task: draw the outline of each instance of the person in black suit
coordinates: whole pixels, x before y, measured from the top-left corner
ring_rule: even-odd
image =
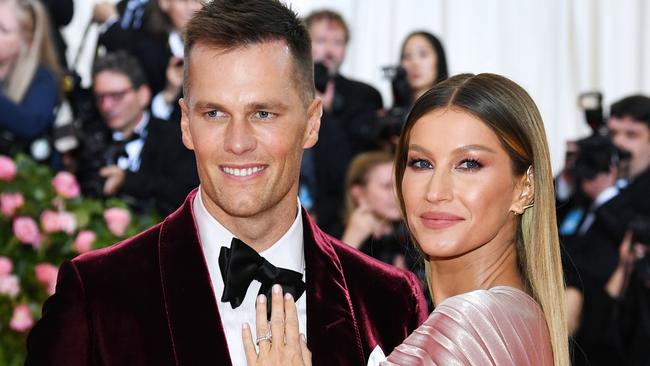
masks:
[[[323,102],[323,111],[321,133],[319,142],[312,151],[308,151],[303,161],[303,182],[319,182],[308,187],[314,202],[312,210],[320,226],[339,238],[343,232],[342,218],[345,176],[350,160],[360,152],[376,149],[375,135],[369,131],[376,127],[376,115],[383,105],[380,93],[370,85],[341,76],[339,70],[345,56],[346,47],[349,39],[349,30],[341,15],[331,10],[320,10],[311,13],[304,19],[310,35],[314,62],[324,65],[327,70],[328,78],[323,91],[317,89],[317,94]]]
[[[125,50],[137,58],[141,65],[146,65],[145,71],[152,93],[152,113],[156,118],[178,122],[180,118],[180,109],[177,102],[182,95],[181,91],[183,76],[183,60],[184,47],[181,33],[194,13],[201,8],[201,1],[197,0],[178,1],[174,0],[162,0],[148,1],[142,6],[143,0],[137,1],[132,0],[121,6],[114,7],[104,13],[113,15],[100,15],[98,10],[109,4],[100,4],[96,10],[98,22],[105,21],[105,30],[98,39],[98,50],[105,52],[113,52],[119,50]],[[126,22],[140,13],[139,8],[143,14],[139,21],[133,19],[131,23]],[[120,9],[124,9],[118,19],[113,21],[105,20],[120,13]],[[139,7],[132,11],[133,15],[128,14],[130,3],[132,8]],[[136,27],[135,21],[142,24]]]
[[[88,121],[84,127],[85,138],[78,155],[78,175],[84,192],[91,195],[108,197],[117,196],[128,200],[138,212],[154,207],[162,214],[169,214],[181,203],[189,191],[199,184],[193,154],[182,145],[180,125],[151,117],[147,109],[151,98],[151,93],[140,65],[133,57],[122,51],[102,57],[96,61],[93,72],[93,89],[101,121]]]

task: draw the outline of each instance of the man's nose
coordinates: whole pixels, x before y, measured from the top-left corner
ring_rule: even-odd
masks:
[[[243,118],[233,118],[227,125],[224,138],[224,149],[228,152],[238,155],[254,150],[256,146],[256,140],[254,136],[250,122]]]

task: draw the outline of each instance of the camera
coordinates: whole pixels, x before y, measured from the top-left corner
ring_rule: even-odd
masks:
[[[606,125],[603,112],[602,103],[603,95],[599,92],[586,92],[579,95],[578,102],[579,107],[584,110],[585,115],[585,119],[594,134],[599,134],[604,135],[605,133],[604,129]]]
[[[381,141],[389,141],[393,138],[399,136],[408,114],[412,101],[412,93],[407,80],[405,69],[400,66],[387,66],[382,68],[383,76],[391,81],[391,86],[393,98],[393,106],[383,115],[378,118],[378,134],[377,139]]]

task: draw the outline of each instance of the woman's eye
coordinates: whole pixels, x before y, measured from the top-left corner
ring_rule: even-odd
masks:
[[[467,160],[463,160],[459,165],[459,168],[463,169],[472,170],[476,170],[482,167],[482,166],[478,160],[474,159],[465,159]]]
[[[428,169],[432,168],[432,167],[431,163],[425,160],[421,159],[413,159],[408,162],[408,166],[417,169]]]

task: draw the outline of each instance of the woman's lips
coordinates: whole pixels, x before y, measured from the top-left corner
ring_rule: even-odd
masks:
[[[424,226],[431,229],[442,229],[447,228],[464,221],[464,218],[456,215],[444,212],[428,212],[419,216]]]

